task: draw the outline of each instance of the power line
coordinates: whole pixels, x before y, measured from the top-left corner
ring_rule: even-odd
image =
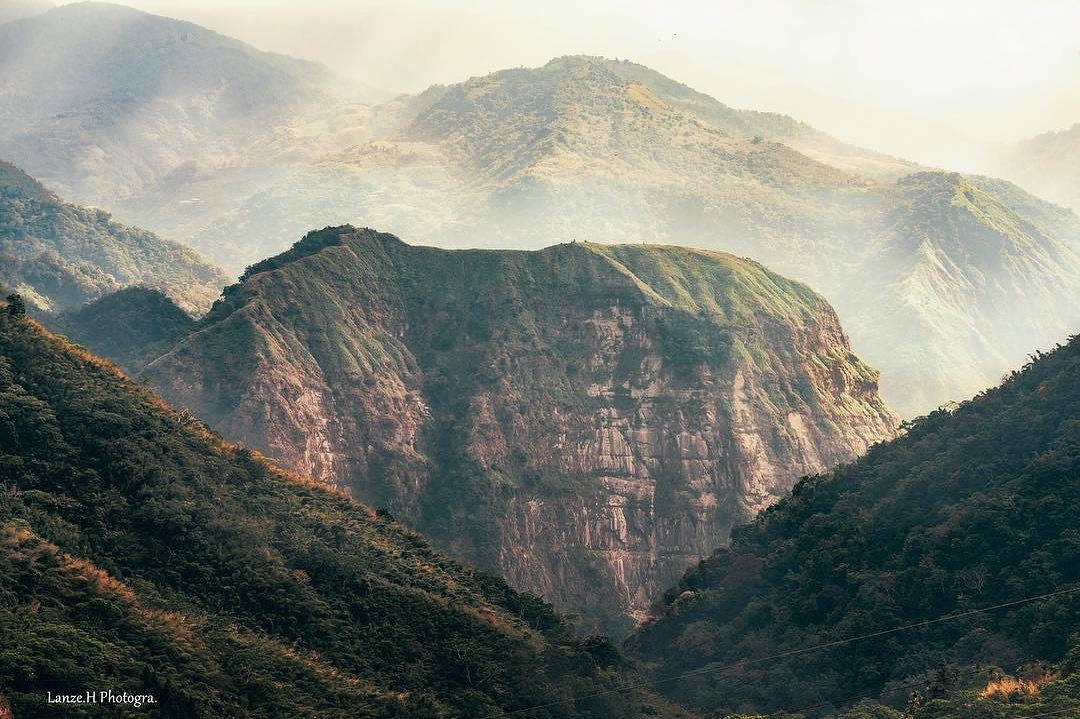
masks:
[[[1076,704],[1071,707],[1030,715],[1018,717],[1015,719],[1038,719],[1042,717],[1054,716],[1068,712],[1080,711],[1080,704]]]
[[[733,669],[801,655],[869,639],[878,638],[902,632],[957,620],[976,615],[1073,594],[1080,592],[1080,585],[1070,588],[1010,601],[984,608],[969,610],[919,622],[792,650],[750,660],[746,659],[723,665],[710,666],[659,679],[642,681],[584,695],[487,715],[478,719],[495,719],[525,712],[537,710],[657,685],[708,674],[719,673]]]
[[[776,714],[796,714],[814,709],[832,706],[843,706],[864,699],[878,699],[882,692],[875,695],[860,694],[847,697],[839,700],[825,701],[792,709],[779,710]],[[930,680],[925,679],[908,684],[895,686],[889,686],[882,691],[892,692],[903,691],[927,686]],[[985,667],[958,667],[952,670],[956,676],[963,674],[975,674],[987,671]],[[929,672],[937,668],[925,670]]]

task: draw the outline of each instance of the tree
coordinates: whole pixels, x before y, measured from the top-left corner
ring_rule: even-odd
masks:
[[[25,302],[21,295],[17,293],[13,293],[6,297],[7,304],[6,311],[10,316],[17,318],[23,318],[26,314],[26,307]]]

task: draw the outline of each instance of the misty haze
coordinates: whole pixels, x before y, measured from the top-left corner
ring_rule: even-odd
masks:
[[[291,717],[1018,719],[1080,716],[1080,71],[1080,4],[1062,1],[903,4],[791,1],[696,3],[205,0],[133,0],[129,3],[0,0],[0,323],[0,719],[46,716]]]

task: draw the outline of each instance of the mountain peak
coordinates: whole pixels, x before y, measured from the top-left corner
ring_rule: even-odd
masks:
[[[310,234],[285,254],[253,267],[243,283],[233,286],[193,332],[147,366],[144,373],[170,402],[187,407],[221,431],[401,518],[471,563],[492,570],[578,614],[591,627],[622,634],[693,557],[724,541],[731,524],[772,502],[799,476],[851,458],[895,431],[898,420],[877,394],[878,373],[855,356],[832,308],[809,288],[734,255],[675,247],[566,242],[539,250],[454,250],[408,245],[393,236],[344,225]],[[581,538],[582,545],[568,546],[555,535]],[[553,515],[566,516],[571,528],[550,522]]]

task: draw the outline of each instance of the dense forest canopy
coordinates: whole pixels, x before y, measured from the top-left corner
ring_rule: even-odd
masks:
[[[552,609],[535,597],[510,591],[502,581],[461,567],[386,517],[281,471],[249,451],[224,443],[190,415],[173,412],[110,365],[42,329],[11,306],[0,305],[0,689],[19,719],[55,715],[45,695],[105,687],[158,698],[148,717],[342,717],[477,717],[551,704],[521,715],[533,717],[684,715],[639,691],[607,692],[633,679],[613,646],[602,639],[576,639]],[[115,707],[96,705],[74,709],[77,716],[115,716]]]
[[[664,599],[660,617],[633,640],[632,646],[657,678],[705,669],[661,689],[687,705],[716,713],[746,709],[775,710],[817,703],[827,707],[857,693],[898,701],[899,688],[931,678],[938,672],[966,673],[974,665],[1010,670],[1029,661],[1059,662],[1067,653],[1080,619],[1080,594],[1073,592],[992,612],[965,614],[971,610],[1074,588],[1080,580],[1080,419],[1080,338],[1038,357],[999,387],[951,410],[938,411],[910,427],[903,438],[874,447],[863,459],[798,484],[791,496],[733,533],[732,545],[692,569]],[[804,648],[959,613],[962,618],[805,654]],[[786,652],[797,652],[790,657],[714,673],[707,669]]]

